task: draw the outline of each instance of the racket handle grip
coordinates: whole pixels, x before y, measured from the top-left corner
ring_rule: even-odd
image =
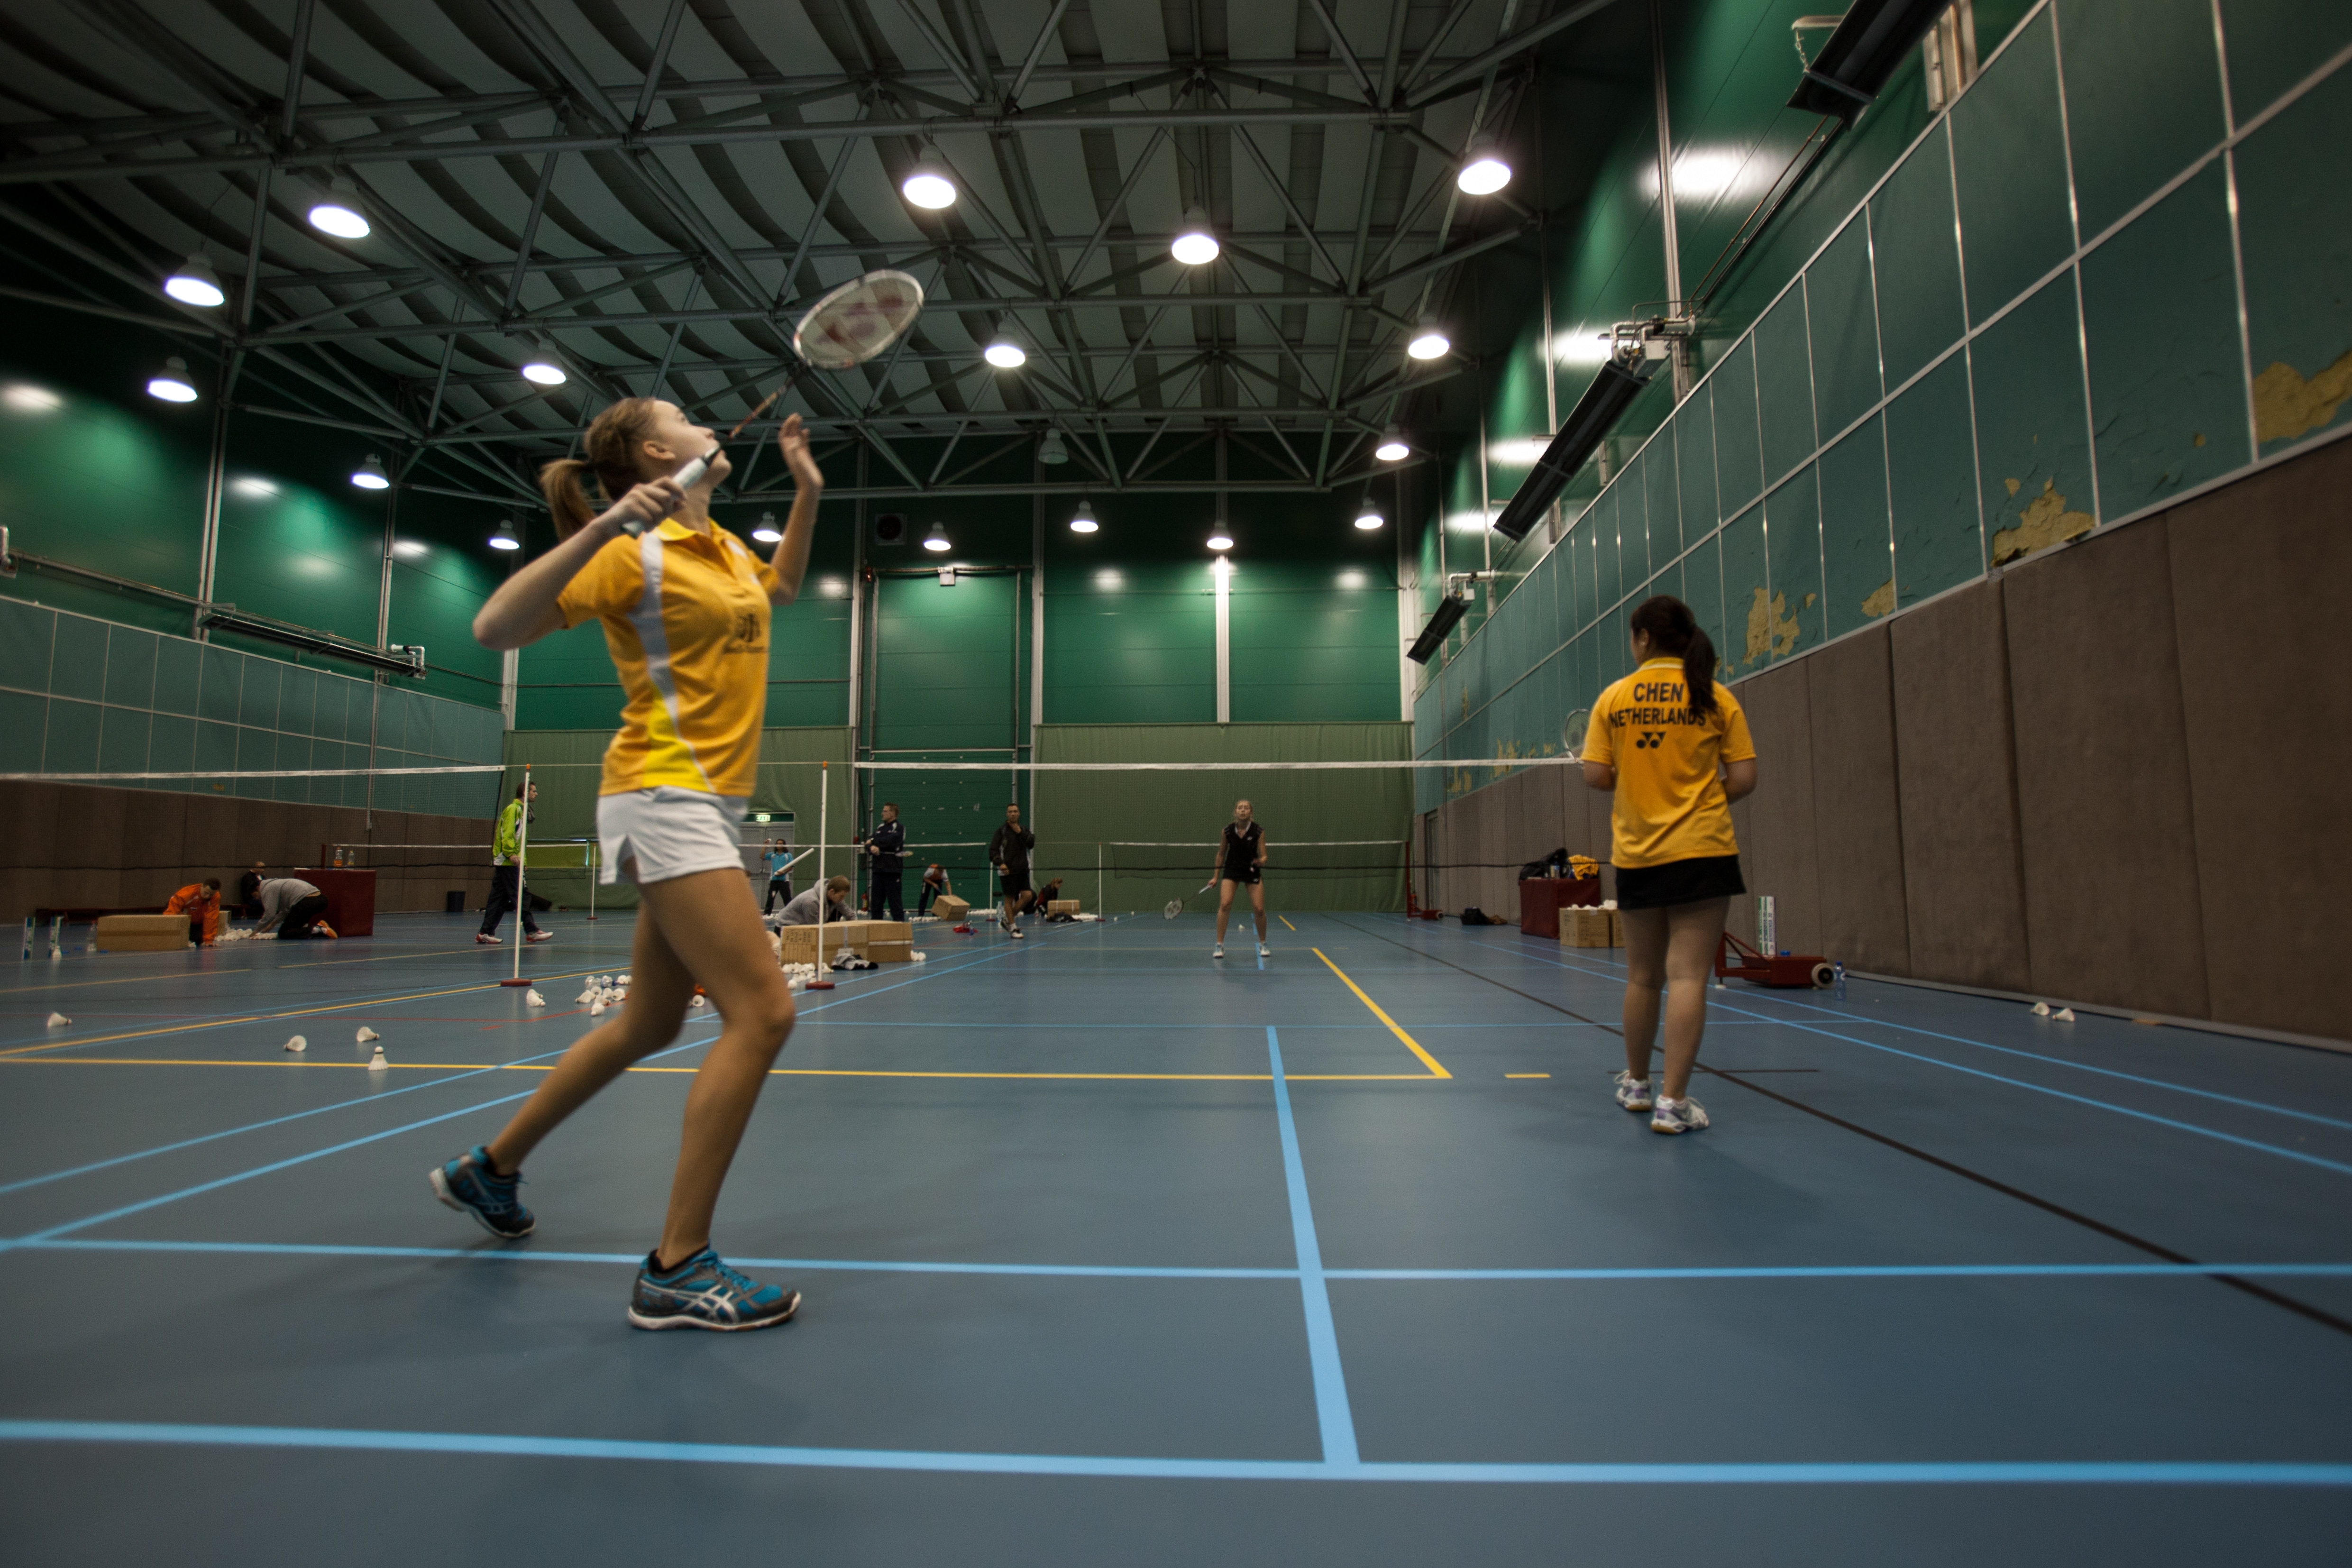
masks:
[[[691,459],[673,475],[674,481],[683,489],[689,489],[703,479],[709,468],[711,457],[719,449],[714,446],[710,453]],[[623,524],[624,531],[633,537],[642,535],[643,524],[633,521]]]

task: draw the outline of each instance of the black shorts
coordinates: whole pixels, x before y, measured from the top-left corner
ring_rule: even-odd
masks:
[[[1000,873],[1003,895],[1009,900],[1022,893],[1033,891],[1029,870],[1024,868]]]
[[[1220,879],[1233,881],[1244,886],[1256,886],[1262,881],[1262,867],[1253,864],[1242,867],[1227,866],[1220,872]]]
[[[1621,910],[1656,909],[1715,899],[1739,896],[1746,892],[1737,854],[1728,856],[1686,858],[1648,868],[1619,868],[1616,871],[1616,901]]]

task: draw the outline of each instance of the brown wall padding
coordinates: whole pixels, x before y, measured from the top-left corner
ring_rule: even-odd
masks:
[[[2060,551],[2004,581],[2029,944],[2034,988],[2095,1003],[2203,1016],[2209,996],[2169,565],[2168,519],[2158,516],[2096,541],[2097,548]],[[2250,645],[2239,660],[2282,669]]]
[[[2352,876],[2352,691],[2340,606],[2352,582],[2352,441],[2340,441],[2178,508],[2167,519],[2208,982],[2213,1016],[2266,1027],[2334,1037],[2352,1034],[2339,975],[2346,942],[2346,889]]]
[[[1969,587],[1895,619],[1889,631],[1911,968],[1898,973],[2001,990],[2024,991],[2032,984],[2026,939],[2001,581],[1994,580]]]
[[[1822,952],[1851,966],[1888,973],[1910,973],[1902,831],[1886,628],[1882,625],[1835,644],[1803,662],[1812,723],[1811,751]]]
[[[1734,691],[1746,712],[1759,758],[1759,785],[1748,803],[1756,842],[1752,849],[1743,842],[1743,876],[1750,894],[1774,897],[1779,945],[1798,952],[1822,952],[1811,741],[1812,724],[1808,678],[1802,661],[1743,681]]]

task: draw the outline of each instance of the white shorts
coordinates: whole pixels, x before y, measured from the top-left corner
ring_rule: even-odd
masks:
[[[624,862],[633,858],[636,864],[630,880],[640,886],[714,869],[743,870],[739,829],[749,797],[729,797],[669,786],[599,796],[597,816],[602,864],[598,880],[607,886],[616,881]]]

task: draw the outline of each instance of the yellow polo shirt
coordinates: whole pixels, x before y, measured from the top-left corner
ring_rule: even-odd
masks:
[[[707,534],[666,519],[657,528],[609,541],[563,590],[557,603],[566,628],[599,619],[626,697],[620,729],[604,756],[601,795],[667,786],[730,796],[750,796],[755,784],[767,679],[771,593],[779,582],[772,569],[731,534],[714,526]]]
[[[1621,868],[1643,868],[1690,858],[1736,855],[1738,849],[1717,764],[1756,757],[1743,711],[1730,691],[1719,682],[1715,685],[1715,710],[1702,718],[1688,710],[1683,665],[1678,658],[1658,658],[1609,687],[1592,708],[1581,759],[1617,768],[1612,806],[1612,864]]]

